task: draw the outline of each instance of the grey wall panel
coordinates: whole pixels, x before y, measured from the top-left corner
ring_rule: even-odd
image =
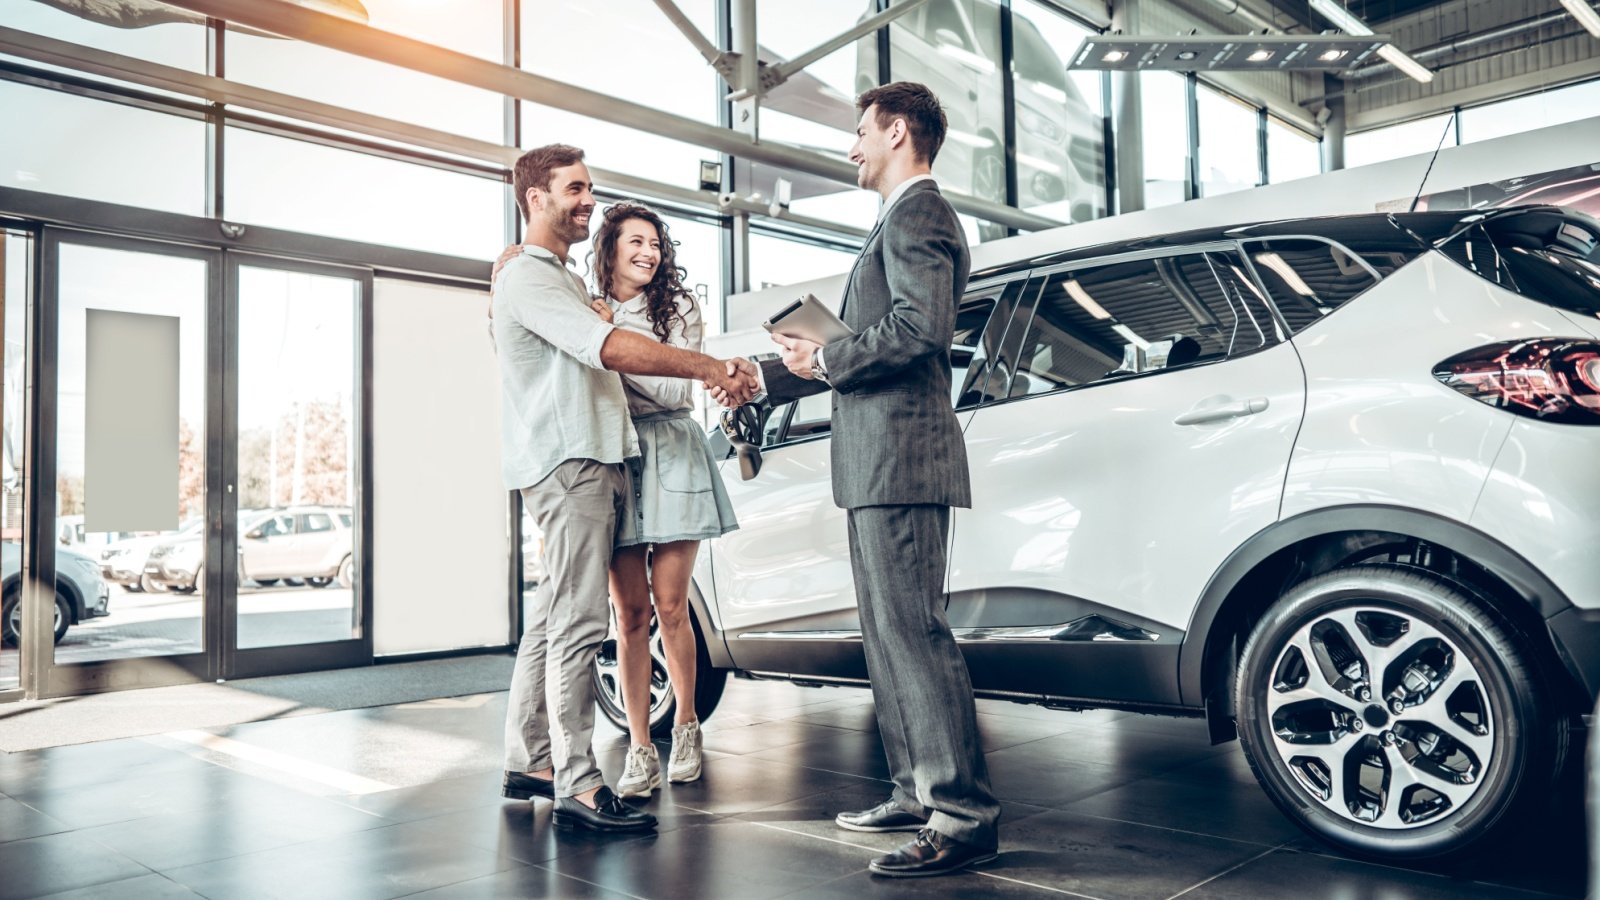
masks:
[[[85,458],[84,494],[85,530],[91,532],[176,530],[179,525],[179,318],[89,308],[86,321]]]

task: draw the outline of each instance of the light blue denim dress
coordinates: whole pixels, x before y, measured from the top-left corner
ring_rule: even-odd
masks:
[[[642,456],[628,461],[631,485],[618,525],[617,547],[715,538],[738,527],[728,495],[702,428],[693,412],[694,392],[701,387],[697,382],[681,378],[623,375],[623,381]],[[677,347],[700,350],[704,334],[699,306],[686,297],[679,300],[679,317],[674,320],[668,343]],[[616,326],[657,339],[647,316],[644,295],[625,302],[610,301]]]

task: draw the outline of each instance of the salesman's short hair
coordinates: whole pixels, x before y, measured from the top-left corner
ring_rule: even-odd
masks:
[[[522,215],[524,222],[528,221],[529,213],[526,196],[529,189],[534,187],[549,190],[553,170],[581,162],[586,154],[582,149],[563,144],[551,144],[531,149],[521,155],[515,164],[513,174],[513,187],[518,208]]]
[[[855,102],[858,112],[862,113],[876,106],[876,120],[879,128],[887,128],[894,118],[902,118],[906,123],[913,148],[918,158],[931,166],[944,141],[947,130],[947,119],[940,101],[926,85],[913,82],[897,82],[864,91]]]

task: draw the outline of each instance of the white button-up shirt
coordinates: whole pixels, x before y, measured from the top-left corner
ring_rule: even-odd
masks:
[[[592,459],[602,463],[616,463],[641,455],[620,376],[603,368],[599,352],[615,326],[604,321],[590,306],[590,297],[581,280],[547,249],[531,245],[502,268],[495,286],[492,304],[492,332],[502,383],[502,467],[505,486],[513,491],[539,483],[565,459]]]
[[[627,375],[622,376],[630,413],[634,416],[693,408],[697,383],[690,379],[666,376]],[[698,352],[702,350],[704,329],[700,306],[687,296],[679,296],[677,304],[678,315],[671,321],[667,343],[671,346]],[[648,300],[642,292],[628,301],[608,300],[616,327],[645,336],[653,341],[660,340],[648,315]]]

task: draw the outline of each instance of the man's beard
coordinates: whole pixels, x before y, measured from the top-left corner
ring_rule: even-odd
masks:
[[[552,231],[561,238],[571,243],[580,243],[589,237],[589,226],[587,222],[579,224],[574,218],[578,210],[566,210],[557,216],[553,217],[550,223]],[[592,209],[589,214],[592,218]]]

